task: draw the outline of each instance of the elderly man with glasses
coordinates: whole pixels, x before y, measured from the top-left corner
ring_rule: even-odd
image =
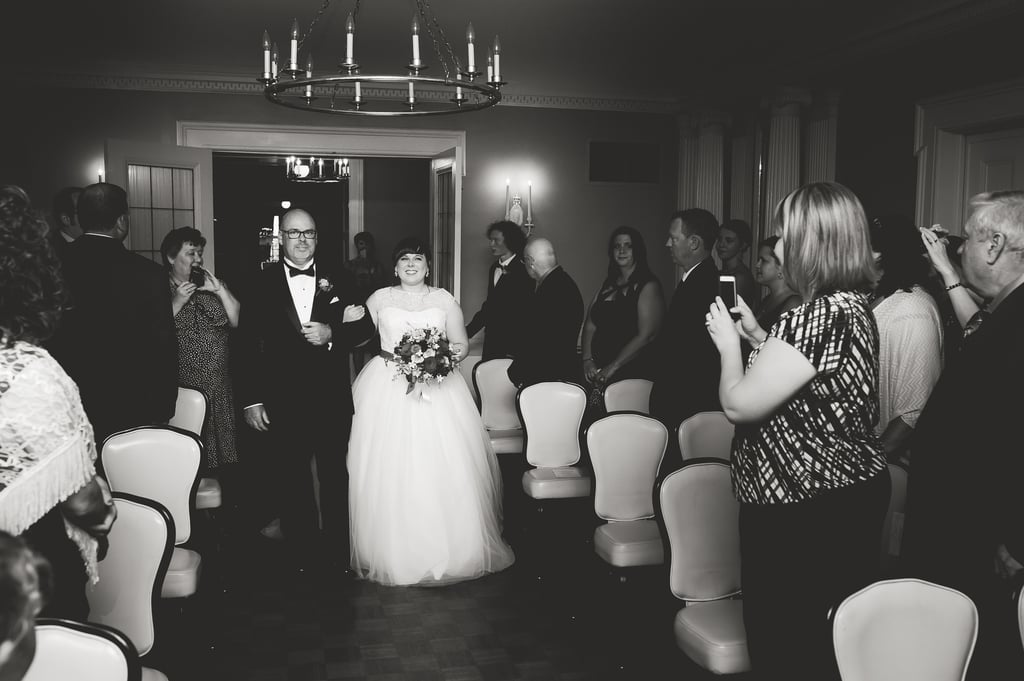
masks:
[[[348,485],[345,457],[353,409],[350,382],[348,352],[373,336],[374,328],[359,299],[359,292],[347,271],[316,259],[318,235],[314,218],[306,210],[292,209],[283,215],[281,227],[283,261],[262,270],[249,309],[254,312],[241,323],[247,339],[247,361],[240,377],[245,419],[250,427],[269,436],[264,478],[267,482],[260,501],[260,510],[280,514],[280,531],[300,569],[313,567],[320,558],[343,566],[348,564]],[[324,539],[320,542],[310,461],[315,457],[320,490],[320,509]]]

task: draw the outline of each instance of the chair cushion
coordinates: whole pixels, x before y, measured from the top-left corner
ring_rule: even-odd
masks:
[[[748,671],[750,667],[743,617],[741,600],[719,600],[707,602],[691,603],[677,613],[674,624],[675,637],[678,647],[691,659],[704,668],[717,674],[730,674]]]
[[[175,547],[172,553],[170,563],[167,570],[161,590],[161,598],[173,598],[186,597],[195,593],[197,589],[201,567],[201,556],[196,551]]]
[[[496,454],[513,453],[521,453],[523,450],[523,433],[522,429],[511,429],[507,430],[487,430],[493,448]]]
[[[616,567],[627,567],[662,564],[664,560],[664,547],[657,523],[652,520],[639,520],[634,521],[607,523],[596,528],[594,535],[594,545],[596,553],[606,562]]]
[[[592,480],[581,469],[572,466],[548,468],[544,467],[531,469],[525,472],[522,479],[524,491],[531,497],[535,499],[570,498],[585,497],[590,494]]]
[[[158,670],[150,668],[144,667],[142,669],[141,681],[168,681],[168,677]]]
[[[196,509],[201,510],[205,509],[218,508],[222,505],[222,500],[221,487],[217,479],[204,477],[200,479],[196,494]]]

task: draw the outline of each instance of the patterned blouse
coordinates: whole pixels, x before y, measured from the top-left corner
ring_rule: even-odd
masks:
[[[839,292],[826,295],[784,313],[768,333],[795,348],[816,368],[817,375],[763,423],[737,425],[733,444],[732,475],[735,494],[741,502],[757,504],[793,503],[812,499],[824,492],[868,480],[886,468],[885,457],[873,427],[878,417],[879,339],[877,325],[864,295],[851,292]],[[748,367],[757,359],[763,343],[749,356]]]

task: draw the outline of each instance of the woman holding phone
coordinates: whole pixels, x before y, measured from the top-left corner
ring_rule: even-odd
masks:
[[[890,492],[885,456],[874,428],[878,413],[878,331],[866,294],[877,278],[864,211],[855,195],[842,185],[816,182],[793,191],[775,209],[774,223],[782,238],[776,247],[788,285],[802,297],[803,304],[783,315],[768,331],[762,329],[744,301],[730,311],[719,298],[711,307],[705,321],[722,360],[719,394],[723,410],[736,427],[731,461],[734,490],[739,501],[744,617],[751,663],[760,678],[838,678],[830,635],[829,609],[876,577],[881,528]],[[744,374],[740,346],[741,334],[754,345]],[[779,626],[779,613],[785,613],[786,626]],[[738,323],[731,319],[730,312],[741,314]]]
[[[207,468],[212,470],[238,461],[235,433],[236,415],[233,392],[229,374],[229,329],[238,326],[240,304],[224,283],[203,267],[203,252],[206,240],[199,231],[191,227],[182,227],[169,231],[161,245],[161,252],[172,292],[172,311],[174,315],[178,348],[179,385],[198,388],[206,394],[209,415],[204,424],[202,434]]]

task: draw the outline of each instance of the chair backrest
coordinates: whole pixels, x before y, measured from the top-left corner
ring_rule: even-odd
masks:
[[[473,384],[480,399],[481,417],[485,428],[495,430],[510,430],[523,427],[516,411],[516,387],[507,376],[507,370],[511,363],[511,359],[492,359],[479,362],[473,369]]]
[[[883,525],[881,553],[884,562],[900,556],[907,491],[908,473],[906,469],[898,464],[890,463],[888,467],[891,481],[891,488],[890,499]]]
[[[833,641],[842,681],[963,681],[973,651],[978,629],[978,613],[974,604],[963,592],[916,579],[896,579],[877,582],[849,596],[836,609],[833,622]]]
[[[167,424],[179,428],[200,436],[207,416],[207,398],[201,390],[194,388],[179,386],[174,414]]]
[[[664,425],[657,420],[641,414],[620,412],[609,415],[591,424],[587,430],[586,440],[595,479],[595,512],[602,519],[613,521],[628,521],[654,517],[655,512],[653,498],[655,481],[668,443],[668,434]]]
[[[688,462],[663,480],[660,491],[661,511],[669,541],[670,555],[670,589],[676,597],[688,601],[704,601],[721,599],[740,593],[739,505],[733,493],[729,465],[719,461],[699,459]]]
[[[151,650],[155,640],[154,609],[173,550],[174,522],[166,508],[154,501],[123,493],[114,493],[114,501],[117,511],[117,518],[108,535],[109,547],[105,558],[98,565],[99,583],[86,585],[91,621],[112,627],[122,632],[132,641],[140,656],[145,655]]]
[[[1017,604],[1018,624],[1023,645],[1024,643],[1024,584],[1018,589],[1017,598]]]
[[[141,665],[132,643],[119,631],[99,624],[75,622],[68,620],[41,618],[35,623],[36,654],[22,681],[51,681],[67,679],[77,681],[141,681]]]
[[[132,494],[159,502],[170,512],[176,529],[175,544],[180,545],[189,539],[191,531],[190,511],[193,507],[203,447],[198,437],[183,430],[168,426],[145,426],[112,434],[104,441],[101,452],[102,464],[112,491]]]
[[[632,411],[649,414],[650,395],[653,384],[649,379],[631,378],[611,383],[605,388],[604,395],[605,408],[607,412],[626,411]]]
[[[470,354],[459,363],[458,367],[465,381],[469,387],[478,406],[480,402],[479,394],[473,378],[476,365],[482,361],[481,355]]]
[[[683,421],[678,427],[678,438],[681,455],[683,460],[698,458],[714,458],[730,461],[731,449],[734,432],[734,426],[721,411],[698,412]]]
[[[578,462],[581,456],[580,431],[587,400],[585,390],[577,384],[560,381],[538,383],[524,388],[516,395],[516,405],[524,430],[524,449],[528,463],[536,467],[557,467],[570,466]]]

